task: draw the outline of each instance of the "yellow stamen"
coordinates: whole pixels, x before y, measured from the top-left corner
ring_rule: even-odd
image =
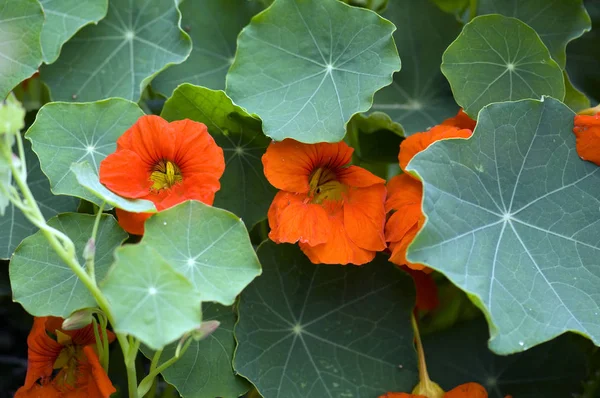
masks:
[[[309,195],[312,198],[310,202],[319,204],[326,200],[337,201],[342,199],[342,193],[345,189],[344,185],[337,181],[335,173],[329,169],[319,168],[310,176],[309,183],[310,188]]]
[[[150,180],[153,181],[152,190],[158,190],[171,188],[174,185],[183,181],[181,171],[177,165],[170,161],[161,160],[158,164],[154,166],[153,172],[151,173]]]

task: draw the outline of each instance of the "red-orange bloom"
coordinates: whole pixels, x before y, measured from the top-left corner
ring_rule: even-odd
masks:
[[[416,270],[428,270],[424,265],[409,262],[406,258],[406,250],[422,226],[425,220],[421,209],[422,195],[422,183],[411,175],[405,172],[406,166],[415,155],[425,149],[434,142],[442,139],[453,138],[469,138],[476,123],[460,110],[456,116],[447,120],[425,132],[416,133],[406,138],[400,145],[399,159],[400,167],[405,173],[391,179],[388,183],[388,197],[386,201],[386,211],[395,211],[390,217],[385,227],[385,235],[391,251],[390,261],[399,265],[405,265]]]
[[[79,330],[67,331],[60,328],[64,319],[55,317],[41,317],[34,319],[34,323],[27,340],[28,344],[28,368],[25,383],[15,394],[15,398],[39,398],[43,397],[72,398],[106,398],[116,391],[106,373],[99,362],[97,353],[93,327],[91,324]],[[114,340],[114,334],[108,330],[109,343]]]
[[[376,252],[385,249],[384,227],[385,215],[384,203],[386,194],[385,181],[362,168],[350,165],[353,149],[343,142],[333,143],[303,144],[291,139],[271,143],[262,158],[265,176],[271,184],[280,190],[274,199],[267,215],[271,230],[268,237],[277,243],[299,243],[300,247],[313,263],[344,264],[363,264],[372,260]]]
[[[576,115],[574,121],[574,126],[573,131],[576,136],[576,148],[579,155],[582,159],[592,162],[599,166],[600,166],[600,113],[596,113],[594,116],[584,115]]]
[[[444,394],[442,398],[487,398],[488,394],[484,387],[477,383],[472,382],[460,385],[449,391]],[[428,398],[428,397],[406,393],[400,393],[390,392],[380,396],[379,398]]]
[[[154,203],[158,211],[164,210],[184,201],[192,199],[211,205],[220,186],[219,180],[224,171],[225,165],[222,149],[217,146],[204,124],[186,119],[169,123],[158,116],[148,115],[142,117],[117,140],[117,150],[102,161],[100,165],[100,181],[112,191],[123,197],[149,200]],[[117,209],[117,215],[120,225],[128,232],[139,235],[143,234],[145,220],[150,217],[150,213],[136,214]]]

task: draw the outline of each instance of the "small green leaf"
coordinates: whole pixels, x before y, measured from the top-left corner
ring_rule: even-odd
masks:
[[[40,40],[40,34],[44,20],[44,15],[41,6],[37,0],[0,0],[0,101],[4,99],[17,84],[35,73],[42,60]]]
[[[93,165],[94,170],[97,175],[100,162],[109,154],[116,150],[116,140],[144,114],[136,104],[126,100],[115,98],[91,103],[74,104],[55,102],[46,104],[38,113],[35,122],[29,129],[26,136],[32,143],[33,149],[39,156],[42,170],[48,176],[53,194],[75,196],[100,205],[103,201],[80,185],[75,176],[70,170],[71,164],[86,161]]]
[[[244,109],[232,103],[231,99],[222,91],[216,91],[188,84],[182,84],[165,103],[161,116],[170,121],[188,118],[205,124],[218,145],[223,149],[226,162],[225,172],[220,180],[222,188],[216,193],[214,206],[226,209],[241,217],[249,228],[265,217],[276,190],[265,178],[262,169],[261,158],[271,140],[262,134],[260,120],[256,117],[247,113]]]
[[[40,230],[20,243],[10,262],[10,276],[14,300],[22,304],[26,311],[35,316],[51,315],[66,318],[74,311],[84,308],[97,306],[94,299],[79,279],[54,251]],[[113,262],[112,254],[115,248],[121,245],[128,235],[117,224],[116,220],[110,215],[103,215],[100,220],[96,241],[95,271],[97,280],[101,280],[107,272],[109,265]],[[84,248],[92,234],[95,216],[75,213],[65,213],[48,220],[48,225],[64,233],[73,241],[80,264],[85,264],[81,257]]]
[[[42,54],[45,63],[49,64],[55,61],[58,57],[63,44],[69,40],[74,34],[84,26],[92,23],[96,24],[106,15],[108,6],[108,0],[39,0],[43,8],[44,12],[46,18],[41,33]]]
[[[404,136],[404,132],[401,126],[393,121],[387,114],[379,112],[373,112],[367,116],[360,114],[355,115],[348,124],[346,140],[355,150],[354,155],[362,160],[378,162],[398,163],[398,156],[399,146]]]
[[[203,321],[216,320],[220,322],[220,327],[204,340],[192,342],[185,354],[162,373],[165,380],[176,388],[183,398],[206,398],[210,397],[231,398],[237,398],[250,389],[250,384],[243,378],[234,374],[232,364],[235,342],[233,331],[236,316],[233,308],[210,303],[203,303]],[[177,343],[166,346],[161,356],[161,363],[172,357],[175,353]],[[143,346],[142,351],[150,360],[154,353],[150,350]]]
[[[115,261],[106,278],[101,284],[101,289],[110,303],[115,320],[114,328],[116,332],[129,334],[136,337],[151,348],[157,350],[181,337],[185,333],[200,326],[202,319],[200,294],[195,290],[193,285],[182,275],[178,273],[161,257],[161,253],[144,244],[122,246],[115,251]]]
[[[393,34],[400,56],[405,61],[401,72],[395,74],[393,83],[376,94],[372,110],[388,113],[394,122],[402,124],[407,135],[421,131],[440,123],[445,119],[455,115],[458,109],[447,81],[439,70],[443,53],[451,42],[457,37],[461,29],[461,24],[451,15],[444,13],[428,0],[391,0],[383,16],[389,19],[399,28]]]
[[[410,391],[417,382],[416,363],[410,317],[414,304],[414,290],[410,277],[391,264],[382,256],[370,264],[360,267],[311,264],[297,246],[264,242],[257,251],[266,272],[241,293],[239,308],[239,320],[234,330],[238,343],[233,367],[253,383],[264,398],[280,397],[293,398],[316,397],[376,397],[388,391]]]
[[[258,2],[242,0],[196,0],[183,2],[180,7],[183,16],[181,24],[192,39],[193,47],[188,59],[179,65],[175,65],[160,73],[152,83],[152,87],[158,92],[168,97],[179,84],[189,83],[218,90],[225,89],[225,77],[234,58],[237,37],[242,28],[249,23],[252,16],[263,8]]]
[[[563,70],[566,64],[566,47],[568,43],[591,29],[591,22],[590,17],[587,13],[582,0],[563,0],[559,1],[537,0],[520,1],[516,0],[478,0],[478,14],[501,14],[505,16],[517,18],[528,25],[536,31],[554,59]]]
[[[497,15],[478,16],[467,24],[459,36],[444,53],[441,69],[450,83],[456,102],[475,120],[479,110],[490,103],[531,98],[540,99],[544,94],[562,100],[565,94],[565,86],[561,68],[553,59],[535,31],[524,23],[514,18]]]
[[[99,198],[100,200],[120,209],[130,212],[138,213],[145,212],[157,212],[153,202],[147,200],[135,199],[130,199],[124,198],[113,193],[100,183],[98,176],[92,167],[87,162],[73,163],[70,169],[75,175],[79,184]]]
[[[236,297],[262,270],[250,241],[247,230],[241,220],[229,212],[208,206],[200,202],[188,201],[163,211],[150,218],[145,225],[145,232],[142,242],[156,250],[177,271],[184,275],[193,285],[203,301],[212,301],[227,305],[232,305]]]
[[[425,264],[443,273],[455,284],[468,293],[471,299],[486,313],[491,333],[490,347],[497,353],[506,354],[521,351],[551,339],[567,331],[575,331],[591,338],[596,344],[600,344],[600,297],[596,294],[600,278],[598,262],[600,255],[600,167],[580,159],[575,149],[575,137],[572,132],[574,113],[558,100],[546,98],[542,101],[530,100],[492,104],[480,111],[476,129],[469,140],[445,140],[434,144],[414,158],[407,167],[422,179],[424,190],[423,211],[428,220],[407,251],[409,261]]]
[[[40,71],[42,79],[49,87],[52,99],[63,101],[93,101],[113,97],[120,97],[138,102],[142,92],[155,75],[170,65],[183,62],[188,56],[191,50],[191,39],[179,26],[180,14],[173,0],[152,0],[151,5],[148,0],[122,1],[110,1],[107,16],[96,25],[84,28],[63,46],[60,57],[53,64],[43,66]]]
[[[266,135],[276,140],[291,138],[308,143],[341,141],[345,132],[345,125],[355,113],[366,111],[371,107],[374,92],[391,83],[393,72],[400,70],[400,63],[392,36],[395,26],[370,10],[352,7],[336,0],[277,0],[270,7],[253,18],[251,22],[240,34],[235,60],[227,76],[227,91],[235,102],[261,117]]]

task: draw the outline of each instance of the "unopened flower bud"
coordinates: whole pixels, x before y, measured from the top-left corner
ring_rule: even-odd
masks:
[[[63,321],[62,328],[64,330],[75,330],[80,329],[92,323],[94,313],[95,309],[89,308],[74,312],[73,314]]]
[[[91,237],[86,244],[83,251],[83,258],[86,262],[94,258],[96,246],[95,248],[95,240]]]
[[[208,321],[202,322],[201,326],[197,329],[192,332],[192,337],[195,341],[199,341],[209,336],[220,326],[220,322],[216,320],[212,320]]]

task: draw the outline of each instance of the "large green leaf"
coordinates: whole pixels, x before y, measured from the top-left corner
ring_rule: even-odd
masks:
[[[487,388],[490,397],[504,397],[510,395],[516,398],[566,398],[582,391],[582,381],[587,371],[587,355],[584,351],[585,345],[580,344],[578,336],[566,335],[522,353],[505,356],[494,355],[486,346],[488,335],[483,318],[454,326],[446,331],[423,337],[423,343],[427,358],[427,364],[430,377],[444,389],[449,390],[463,383],[476,382]]]
[[[234,363],[235,369],[254,384],[263,397],[303,398],[308,397],[375,397],[388,391],[410,391],[416,383],[416,361],[412,343],[413,336],[410,324],[410,314],[414,305],[414,291],[411,278],[380,256],[373,263],[360,267],[311,264],[297,246],[264,242],[258,251],[265,273],[242,292],[239,307],[239,320],[234,331],[238,342]]]
[[[470,294],[471,298],[484,310],[490,323],[491,338],[490,345],[495,352],[503,354],[521,351],[571,330],[588,336],[600,345],[600,298],[597,294],[600,277],[600,168],[579,158],[575,149],[575,138],[572,132],[574,113],[559,101],[546,97],[544,101],[528,100],[490,105],[481,111],[473,137],[468,140],[448,140],[436,143],[413,159],[407,167],[423,179],[424,193],[423,210],[428,220],[409,248],[408,260],[423,263],[442,272],[458,286]]]
[[[178,85],[184,83],[189,83],[219,90],[225,89],[225,76],[234,58],[237,37],[242,28],[248,24],[252,16],[263,8],[256,1],[238,0],[195,0],[183,2],[180,7],[182,15],[182,25],[193,41],[193,49],[188,59],[179,65],[171,67],[159,74],[152,84],[152,88],[168,97]]]
[[[510,17],[514,17],[524,22],[536,31],[550,52],[554,60],[564,69],[566,62],[566,47],[569,42],[591,29],[591,20],[584,7],[583,0],[562,0],[558,1],[534,0],[521,1],[517,0],[478,0],[478,14],[500,14]]]
[[[22,304],[29,313],[36,316],[54,315],[66,318],[75,310],[96,306],[96,302],[79,279],[54,251],[43,234],[39,231],[24,240],[15,252],[10,263],[10,276],[14,300]],[[100,221],[95,243],[96,247],[95,270],[97,280],[102,280],[113,260],[112,251],[126,239],[127,235],[117,224],[116,220],[111,215],[103,215]],[[94,215],[68,213],[57,216],[48,221],[49,225],[66,234],[73,241],[80,264],[84,264],[82,257],[83,249],[91,236],[95,219]]]
[[[42,60],[40,40],[40,34],[44,20],[42,8],[37,0],[0,0],[0,100],[3,100],[18,83],[35,73]]]
[[[249,114],[242,108],[232,103],[231,99],[223,92],[187,84],[183,84],[175,90],[172,97],[166,101],[161,116],[170,121],[188,118],[205,124],[218,145],[222,148],[225,154],[226,168],[221,180],[221,188],[216,195],[214,205],[229,210],[242,218],[250,228],[257,222],[265,218],[270,204],[276,192],[263,175],[261,157],[271,140],[262,134],[260,122],[257,118]]]
[[[145,224],[145,232],[142,242],[156,250],[174,269],[182,274],[191,282],[203,301],[212,301],[227,305],[232,305],[236,297],[262,270],[251,243],[246,228],[241,220],[229,212],[194,201],[188,201],[152,216]]]
[[[443,12],[429,0],[396,0],[389,3],[383,15],[391,20],[399,29],[393,33],[400,57],[405,61],[401,72],[395,74],[393,84],[376,93],[372,110],[385,112],[390,115],[395,122],[402,124],[407,135],[420,131],[424,131],[429,127],[438,124],[445,119],[454,115],[458,109],[446,80],[439,70],[443,52],[460,33],[461,25],[453,16]]]
[[[78,162],[87,161],[97,174],[100,162],[109,154],[116,150],[116,140],[142,116],[143,112],[136,104],[126,100],[116,98],[92,103],[74,104],[53,102],[47,104],[38,112],[35,123],[29,128],[26,136],[32,143],[33,149],[39,156],[42,170],[49,177],[52,193],[79,197],[100,205],[102,200],[80,185],[75,176],[70,170],[71,165]]]
[[[199,327],[202,320],[201,297],[192,284],[182,275],[175,271],[159,253],[147,245],[139,244],[122,246],[115,251],[115,261],[105,279],[100,285],[102,291],[110,303],[115,321],[113,326],[116,332],[129,334],[138,338],[152,349],[160,349],[179,338],[185,333]]]
[[[135,101],[139,101],[141,93],[155,75],[168,66],[183,62],[188,56],[191,50],[191,40],[179,27],[180,14],[173,0],[119,0],[109,2],[107,16],[96,25],[84,28],[65,44],[57,61],[41,68],[41,76],[50,88],[51,96],[54,100],[71,101],[91,101],[114,97],[120,97]]]
[[[27,183],[42,213],[46,219],[50,218],[61,212],[74,211],[77,209],[78,199],[69,197],[59,197],[52,195],[47,177],[41,172],[39,161],[36,154],[32,151],[30,143],[24,139],[24,148],[27,167]],[[8,259],[22,240],[39,229],[31,224],[19,209],[10,204],[7,208],[5,213],[0,219],[0,259]]]
[[[166,381],[177,388],[183,398],[237,398],[249,390],[250,384],[243,378],[234,374],[232,364],[235,341],[233,333],[233,329],[236,317],[233,308],[210,303],[203,303],[203,321],[216,320],[220,322],[220,326],[208,337],[200,341],[192,342],[185,354],[176,362],[161,373]],[[172,357],[175,353],[177,344],[173,343],[166,347],[161,356],[161,363]],[[142,346],[142,351],[148,358],[152,358],[153,352]]]
[[[322,141],[337,142],[343,138],[346,124],[355,113],[366,111],[371,107],[374,92],[392,82],[392,72],[400,70],[400,63],[392,36],[395,26],[370,10],[352,7],[336,0],[277,0],[266,10],[254,17],[251,22],[240,34],[235,60],[227,76],[227,91],[235,102],[261,117],[265,133],[274,139],[293,138],[302,142],[313,143]]]
[[[39,0],[43,7],[44,13],[46,18],[41,33],[42,54],[45,63],[53,63],[58,57],[61,49],[64,43],[68,41],[80,28],[91,23],[95,24],[106,16],[108,5],[108,0]]]
[[[477,17],[467,24],[459,36],[444,53],[441,68],[450,83],[457,103],[474,119],[481,108],[490,103],[530,98],[539,99],[543,94],[563,100],[565,93],[565,86],[561,68],[553,59],[535,31],[527,25],[515,18],[498,15],[486,15]]]

